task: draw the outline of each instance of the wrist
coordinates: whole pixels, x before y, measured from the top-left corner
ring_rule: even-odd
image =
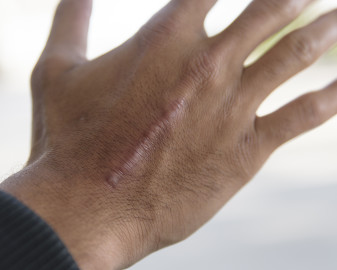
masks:
[[[99,181],[77,175],[71,178],[61,175],[51,166],[47,160],[41,159],[9,178],[0,185],[1,189],[15,196],[33,210],[51,226],[65,244],[81,269],[122,269],[134,263],[151,252],[152,248],[148,244],[148,237],[144,234],[146,225],[141,225],[137,219],[128,217],[124,214],[122,203],[118,195],[114,194]]]

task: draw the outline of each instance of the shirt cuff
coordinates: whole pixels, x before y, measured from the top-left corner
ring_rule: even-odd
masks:
[[[13,270],[79,270],[79,268],[69,252],[58,236],[51,227],[29,208],[12,196],[4,192],[0,191],[0,269]]]

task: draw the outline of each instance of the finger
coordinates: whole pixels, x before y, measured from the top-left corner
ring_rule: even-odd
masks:
[[[186,36],[195,35],[196,31],[200,33],[201,30],[206,36],[204,29],[204,21],[206,16],[211,8],[216,4],[217,0],[202,0],[198,1],[184,0],[171,0],[161,11],[154,16],[154,20],[156,24],[161,23],[159,24],[166,25],[177,26],[180,30],[184,29],[184,35]]]
[[[233,58],[243,63],[250,54],[256,47],[270,36],[280,30],[295,19],[307,6],[315,0],[254,0],[240,16],[224,31],[214,38],[217,42],[220,48],[222,47],[227,48],[229,42],[235,46],[236,52]]]
[[[62,0],[59,5],[56,12],[51,32],[45,49],[44,54],[51,55],[55,54],[69,59],[69,60],[80,61],[86,56],[87,44],[87,38],[90,18],[92,7],[92,0]]]
[[[181,15],[186,17],[186,14],[188,14],[187,18],[193,25],[197,27],[202,26],[203,28],[204,21],[211,8],[217,3],[217,0],[202,0],[195,2],[197,1],[186,0],[173,0],[172,2],[178,6],[178,10],[180,11]]]
[[[186,0],[172,0],[148,21],[138,32],[142,42],[146,41],[146,44],[154,44],[157,46],[163,44],[163,41],[166,45],[170,41],[177,42],[177,38],[181,42],[185,41],[189,42],[193,41],[194,43],[196,38],[200,41],[200,37],[203,41],[207,36],[204,27],[204,21],[208,12],[215,4],[218,0],[200,0],[196,1]]]
[[[270,147],[271,152],[279,146],[295,137],[320,125],[332,117],[337,113],[337,81],[321,91],[314,92],[304,95],[273,113],[257,119],[256,126],[257,131],[266,147]]]
[[[255,91],[247,95],[254,98],[248,98],[255,111],[261,103],[272,91],[297,73],[309,66],[331,47],[337,42],[337,9],[323,16],[313,23],[303,28],[292,33],[287,36],[257,62],[246,69],[243,74],[243,84],[250,87],[243,87],[244,91],[247,89],[258,89],[258,92]]]

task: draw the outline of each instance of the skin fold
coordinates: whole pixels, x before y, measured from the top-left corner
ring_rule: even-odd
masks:
[[[204,29],[204,19],[211,8],[216,4],[216,0],[172,0],[132,37],[121,46],[92,61],[86,60],[87,35],[92,4],[92,0],[63,0],[58,7],[48,42],[32,74],[33,122],[32,149],[29,160],[24,168],[1,184],[0,188],[12,194],[25,203],[50,224],[68,247],[81,269],[122,269],[135,263],[152,252],[183,240],[194,232],[206,222],[255,175],[276,148],[295,137],[320,125],[337,113],[337,81],[321,90],[308,93],[269,115],[257,117],[256,112],[262,102],[274,89],[311,64],[337,42],[337,11],[332,11],[306,26],[289,34],[256,62],[245,68],[244,62],[253,50],[266,39],[294,20],[313,0],[255,0],[224,32],[209,38]]]

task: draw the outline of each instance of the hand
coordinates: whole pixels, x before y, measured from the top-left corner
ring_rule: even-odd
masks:
[[[337,10],[327,14],[311,24],[288,35],[258,61],[246,68],[243,64],[248,56],[259,44],[293,20],[313,0],[255,0],[231,26],[215,37],[207,37],[203,27],[204,17],[217,1],[209,0],[192,1],[188,0],[173,0],[155,16],[133,37],[120,47],[92,61],[86,59],[87,34],[92,0],[63,0],[58,8],[48,43],[32,74],[32,92],[34,107],[32,151],[28,164],[22,171],[7,180],[1,187],[22,200],[43,217],[55,229],[66,244],[82,269],[119,269],[132,264],[152,252],[186,238],[212,217],[231,197],[251,179],[277,147],[298,135],[319,125],[337,113],[337,83],[332,84],[324,90],[311,93],[299,98],[270,115],[258,118],[255,113],[262,101],[278,86],[309,65],[337,41]]]

